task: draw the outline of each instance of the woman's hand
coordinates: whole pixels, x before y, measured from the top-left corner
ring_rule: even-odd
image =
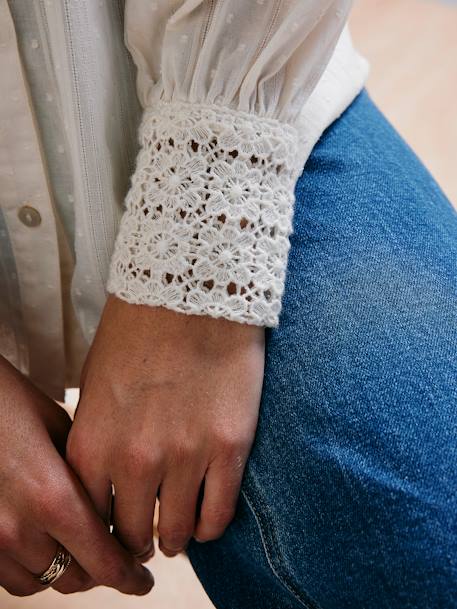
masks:
[[[73,559],[68,569],[52,587],[63,593],[86,590],[98,584],[114,587],[124,593],[143,594],[150,590],[153,581],[151,575],[121,547],[98,516],[82,487],[63,459],[66,441],[71,421],[62,408],[39,391],[5,360],[0,357],[0,436],[1,450],[0,473],[0,585],[12,594],[20,596],[30,595],[45,589],[33,576],[44,572],[52,562],[59,542],[72,554]]]
[[[257,424],[264,368],[264,328],[214,318],[181,314],[164,308],[130,304],[109,295],[98,330],[84,367],[81,385],[81,396],[67,446],[67,459],[78,474],[102,517],[106,517],[112,482],[115,488],[113,517],[114,533],[135,556],[149,556],[153,553],[152,527],[156,497],[160,499],[159,530],[161,550],[170,556],[182,550],[193,535],[203,541],[219,538],[233,518],[244,468],[252,445]],[[204,480],[204,494],[200,511],[198,507],[199,492]]]

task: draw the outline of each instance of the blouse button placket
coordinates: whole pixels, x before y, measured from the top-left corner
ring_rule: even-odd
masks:
[[[60,262],[55,212],[45,166],[43,162],[39,134],[20,56],[14,23],[6,0],[0,0],[0,72],[2,76],[2,90],[8,93],[0,96],[0,117],[2,145],[0,149],[0,209],[6,222],[7,234],[4,243],[10,242],[18,274],[8,273],[9,281],[19,282],[21,299],[20,306],[28,348],[25,361],[18,362],[19,366],[38,387],[55,399],[64,400],[65,352],[63,332],[62,289],[60,274]],[[0,240],[0,257],[2,250],[2,240]],[[32,49],[36,46],[32,40]]]

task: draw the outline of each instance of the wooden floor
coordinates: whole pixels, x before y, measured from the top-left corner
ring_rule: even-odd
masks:
[[[360,0],[355,6],[352,18],[352,31],[357,47],[369,58],[372,68],[369,84],[369,89],[374,99],[426,164],[453,202],[457,204],[457,114],[456,109],[457,85],[457,6],[424,0]],[[30,598],[14,598],[0,591],[0,609],[76,609],[96,607],[100,609],[208,609],[212,607],[184,556],[168,559],[159,552],[149,565],[155,576],[157,587],[145,598],[126,597],[103,587],[85,594],[65,597],[49,591]]]

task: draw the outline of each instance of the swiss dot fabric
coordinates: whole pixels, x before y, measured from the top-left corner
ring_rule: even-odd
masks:
[[[112,256],[107,290],[131,303],[165,307],[184,313],[222,317],[239,322],[273,327],[278,325],[292,226],[295,185],[304,163],[299,115],[327,66],[344,26],[351,3],[346,0],[191,0],[176,2],[161,0],[154,2],[127,1],[125,19],[126,42],[138,69],[138,96],[144,112],[139,132],[140,150]]]

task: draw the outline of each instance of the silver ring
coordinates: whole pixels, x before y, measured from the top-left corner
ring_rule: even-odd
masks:
[[[43,586],[46,586],[54,583],[60,578],[70,565],[72,557],[70,553],[60,544],[59,544],[54,558],[49,567],[40,575],[35,576]]]

